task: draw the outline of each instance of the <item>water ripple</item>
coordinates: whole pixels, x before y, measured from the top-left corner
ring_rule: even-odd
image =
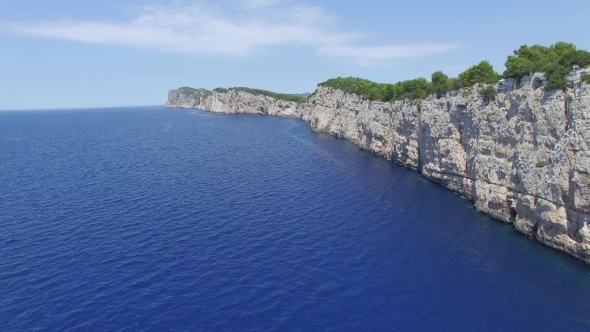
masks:
[[[469,330],[551,330],[588,331],[590,326],[590,269],[568,256],[544,247],[474,210],[471,204],[413,172],[366,153],[349,142],[313,132],[300,120],[246,115],[239,116],[157,108],[0,113],[0,261],[0,331],[40,330],[59,331],[99,330],[246,331]]]

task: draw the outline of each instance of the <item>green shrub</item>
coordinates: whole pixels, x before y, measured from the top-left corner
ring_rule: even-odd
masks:
[[[582,79],[582,82],[589,83],[590,83],[590,75],[586,75],[588,76],[584,76]]]
[[[268,96],[274,98],[278,100],[290,101],[299,103],[303,103],[307,101],[307,97],[290,94],[277,93],[265,90],[249,88],[245,87],[233,87],[228,90],[232,90],[243,91],[255,95],[261,95]]]
[[[502,76],[494,70],[492,65],[487,61],[483,61],[478,64],[469,68],[465,71],[459,74],[458,81],[459,86],[464,87],[469,87],[473,86],[478,83],[493,84],[497,83]]]
[[[447,85],[448,88],[446,89],[449,91],[455,91],[459,89],[459,82],[458,78],[450,78]]]
[[[547,83],[543,90],[552,90],[556,89],[563,90],[567,89],[567,82],[564,76],[568,74],[572,69],[573,65],[577,65],[583,67],[590,65],[590,52],[583,50],[578,50],[574,44],[563,42],[558,42],[548,47],[537,45],[530,46],[524,45],[514,51],[514,55],[509,56],[505,64],[507,69],[502,76],[515,78],[520,81],[523,76],[536,72],[545,72],[547,79]]]
[[[431,75],[431,79],[430,92],[432,94],[436,94],[437,97],[439,97],[450,91],[454,91],[458,89],[458,78],[449,78],[447,75],[440,71],[437,71]]]
[[[581,66],[582,67],[586,67],[590,66],[590,52],[583,50],[578,50],[577,53],[577,65]]]
[[[478,94],[487,102],[491,101],[495,99],[497,95],[497,89],[495,85],[489,85],[479,90]]]
[[[417,79],[404,81],[394,84],[392,89],[393,93],[393,98],[391,98],[395,100],[414,99],[423,99],[427,97],[429,93],[430,87],[430,82],[423,78],[419,78]]]
[[[421,78],[399,82],[394,84],[390,84],[378,83],[359,78],[349,77],[344,78],[339,77],[330,79],[325,82],[318,84],[318,86],[330,87],[341,90],[347,93],[352,93],[362,95],[364,99],[381,101],[385,102],[408,99],[424,99],[430,92],[432,84],[425,79]]]
[[[365,98],[370,100],[389,101],[393,99],[394,92],[391,84],[382,84],[359,78],[349,77],[338,77],[336,78],[330,79],[325,82],[318,84],[318,86],[330,87],[341,90],[347,93],[351,93],[361,95]]]
[[[431,93],[438,94],[446,93],[449,90],[447,90],[449,79],[449,77],[441,71],[437,71],[431,75]]]
[[[563,91],[567,89],[568,85],[567,80],[563,77],[559,75],[555,74],[554,74],[547,77],[548,79],[547,83],[544,87],[545,92],[546,91],[555,90],[561,90]]]
[[[180,87],[181,91],[185,94],[192,94],[197,92],[198,91],[200,90],[188,87]]]
[[[192,96],[196,98],[202,97],[205,98],[212,95],[212,91],[211,91],[204,89],[196,89],[188,87],[180,87],[181,91],[186,95]]]
[[[265,90],[242,87],[223,88],[219,87],[212,90],[219,93],[226,93],[232,90],[243,91],[255,95],[262,95],[271,97],[280,100],[291,101],[299,103],[303,103],[307,101],[308,96],[300,94],[301,95],[289,94],[277,93]]]
[[[541,168],[545,167],[546,166],[546,162],[544,161],[539,161],[536,165],[536,167]]]

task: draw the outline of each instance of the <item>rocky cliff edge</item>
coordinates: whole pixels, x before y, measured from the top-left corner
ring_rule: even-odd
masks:
[[[207,96],[187,94],[181,89],[169,91],[167,107],[194,108],[220,113],[248,113],[295,117],[309,122],[313,130],[348,139],[360,147],[394,162],[418,170],[429,179],[435,181],[473,201],[476,209],[514,226],[519,231],[535,238],[541,242],[590,263],[590,84],[582,83],[582,78],[590,74],[590,69],[577,68],[567,76],[569,87],[567,91],[544,91],[542,87],[546,82],[544,75],[540,73],[524,77],[518,84],[514,79],[503,79],[497,85],[498,95],[492,100],[484,100],[478,93],[481,85],[451,93],[441,98],[431,96],[423,100],[408,100],[389,103],[365,100],[361,96],[322,86],[304,103],[279,100],[265,95],[254,95],[240,90],[232,90]]]

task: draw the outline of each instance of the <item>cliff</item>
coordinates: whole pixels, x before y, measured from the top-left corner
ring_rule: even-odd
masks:
[[[300,118],[310,123],[312,130],[348,139],[362,148],[402,165],[418,170],[429,179],[435,181],[473,201],[477,209],[514,226],[519,231],[534,237],[544,244],[564,251],[590,264],[590,84],[580,82],[583,77],[590,74],[590,69],[577,68],[567,76],[569,87],[565,93],[559,90],[544,91],[542,87],[546,82],[544,75],[539,73],[522,78],[518,87],[514,79],[503,79],[496,86],[498,93],[494,99],[486,101],[478,93],[482,85],[447,94],[443,97],[430,96],[423,100],[408,100],[393,102],[382,102],[363,100],[362,96],[327,87],[320,86],[315,94],[305,103],[286,101],[236,90],[221,93],[215,92],[207,97],[187,95],[182,89],[170,91],[166,107],[197,108],[212,112],[265,114]]]

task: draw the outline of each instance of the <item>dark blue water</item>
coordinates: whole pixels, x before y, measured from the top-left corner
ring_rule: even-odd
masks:
[[[202,112],[157,107],[91,110],[0,112],[0,331],[46,330],[51,331],[314,331],[406,330],[437,331],[588,331],[590,327],[590,267],[517,233],[511,228],[475,211],[470,203],[413,172],[362,151],[347,141],[312,132],[306,123],[293,119],[240,115],[218,115]]]

